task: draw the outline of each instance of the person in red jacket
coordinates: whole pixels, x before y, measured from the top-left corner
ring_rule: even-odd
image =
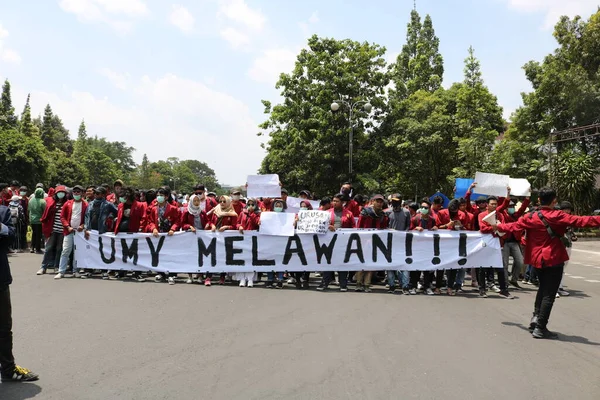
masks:
[[[344,209],[350,211],[356,219],[360,216],[361,208],[358,202],[353,199],[353,191],[351,183],[345,182],[342,186],[340,192],[342,195]]]
[[[77,185],[72,188],[73,200],[67,200],[61,210],[60,216],[63,229],[63,242],[59,265],[59,270],[54,279],[62,279],[65,275],[71,254],[73,250],[75,232],[82,232],[84,229],[84,218],[88,204],[82,200],[83,188]],[[81,276],[73,269],[74,277],[78,278]]]
[[[498,198],[494,196],[489,196],[487,200],[487,210],[478,215],[479,220],[480,232],[484,234],[491,234],[495,237],[499,237],[501,246],[503,244],[502,233],[499,234],[495,227],[483,220],[490,213],[495,212],[498,206]],[[491,268],[497,272],[500,289],[499,296],[509,299],[515,298],[509,293],[506,285],[506,281],[503,267],[494,266]],[[487,268],[481,267],[479,272],[479,295],[483,298],[487,297],[486,290],[486,278]],[[496,213],[496,221],[504,222],[503,215],[502,213]]]
[[[238,215],[237,228],[240,233],[244,233],[244,231],[258,231],[260,224],[260,211],[258,208],[257,200],[254,198],[248,198],[246,202],[246,208]],[[239,287],[253,287],[256,274],[252,271],[247,272],[239,272],[234,275],[233,279],[239,281]]]
[[[383,230],[388,228],[389,219],[383,209],[384,203],[384,197],[378,193],[371,200],[372,205],[369,207],[365,207],[361,212],[358,223],[358,228],[365,229],[374,229]],[[360,271],[355,274],[356,282],[356,286],[355,291],[361,291],[370,292],[371,280],[373,271]]]
[[[241,191],[238,189],[233,189],[232,188],[231,193],[232,206],[237,214],[240,215],[241,213],[244,209],[244,204],[240,201],[241,197]]]
[[[140,202],[136,200],[136,194],[133,188],[127,187],[119,188],[119,201],[116,222],[114,225],[114,233],[135,233],[143,231],[144,227],[147,207],[146,203]],[[133,271],[133,278],[140,282],[144,282],[145,280],[140,271]],[[126,271],[123,270],[119,271],[115,271],[114,279],[119,279],[126,276]]]
[[[343,202],[344,194],[337,194],[332,197],[331,203],[332,207],[329,209],[330,215],[330,221],[329,230],[333,232],[339,229],[348,229],[355,228],[355,223],[354,216],[350,210],[344,209]],[[322,291],[327,290],[330,283],[335,279],[335,273],[332,271],[325,271],[323,274],[322,280],[317,290]],[[340,290],[342,292],[347,292],[348,275],[348,271],[338,271]]]
[[[563,241],[569,227],[577,228],[600,227],[600,216],[575,216],[556,209],[557,201],[556,190],[545,186],[539,192],[540,209],[527,215],[513,223],[498,223],[496,227],[501,232],[525,231],[527,238],[525,249],[525,263],[533,265],[537,270],[540,283],[534,305],[533,317],[530,322],[530,329],[534,338],[558,338],[556,334],[548,330],[547,326],[562,276],[564,264],[569,258],[567,250]]]
[[[238,220],[238,216],[232,205],[232,201],[230,197],[224,195],[219,198],[219,204],[209,212],[209,223],[207,228],[214,232],[216,231],[223,232],[227,230],[233,230],[237,229]],[[205,286],[211,286],[211,282],[212,274],[208,273],[205,282]],[[225,282],[225,273],[221,273],[219,283],[222,286]]]
[[[487,202],[486,198],[482,196],[475,200],[475,207],[472,206],[471,201],[472,190],[476,187],[477,183],[473,182],[470,186],[465,196],[466,204],[466,211],[467,211],[473,214],[473,230],[478,231],[480,227],[479,226],[479,221],[478,217],[480,213],[485,212],[487,208]]]
[[[450,201],[447,209],[443,209],[438,212],[436,218],[436,225],[439,229],[454,230],[466,230],[469,223],[467,215],[462,211],[460,211],[460,202],[457,198]],[[447,288],[447,294],[451,296],[455,296],[455,282],[459,269],[451,269],[446,271],[448,277]],[[436,295],[441,294],[441,288],[443,277],[443,270],[436,270],[436,287],[434,291]]]
[[[190,198],[184,212],[181,217],[181,221],[180,225],[183,231],[195,232],[198,230],[204,230],[210,222],[207,213],[201,207],[202,203],[201,196],[193,194]],[[186,280],[186,284],[190,284],[194,283],[194,274],[188,274],[188,279]],[[202,283],[200,274],[197,278],[198,283]]]
[[[161,233],[167,233],[168,236],[172,236],[175,231],[179,230],[180,214],[177,206],[172,205],[168,200],[170,195],[170,190],[164,186],[157,190],[156,202],[147,208],[145,230],[148,233],[152,233],[156,238]],[[170,285],[175,285],[175,274],[169,274],[167,280]],[[154,279],[158,282],[164,279],[166,275],[165,273],[158,273]]]
[[[418,212],[411,220],[411,224],[410,229],[418,232],[429,231],[434,231],[438,230],[435,218],[430,214],[431,202],[426,198],[424,198],[421,203]],[[431,288],[431,283],[435,273],[432,271],[422,271],[416,270],[414,271],[410,271],[409,294],[412,295],[416,295],[418,283],[422,272],[424,276],[423,289],[427,295],[434,295],[434,292]],[[443,272],[440,276],[439,272],[436,276],[436,286],[440,287],[443,279]]]
[[[61,219],[61,211],[66,199],[66,187],[62,185],[57,186],[53,196],[46,199],[46,207],[41,219],[42,225],[42,232],[47,241],[45,247],[44,257],[42,263],[41,268],[37,271],[37,275],[41,275],[46,273],[46,269],[51,268],[56,268],[59,264],[64,234],[64,228]]]

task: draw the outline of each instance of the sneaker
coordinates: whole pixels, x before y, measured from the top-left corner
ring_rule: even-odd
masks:
[[[326,287],[322,285],[320,285],[315,289],[318,291],[325,291],[326,289]]]
[[[500,293],[501,291],[499,287],[497,285],[493,284],[490,287],[490,289],[497,293]]]
[[[144,282],[147,280],[141,275],[135,275],[134,277],[137,282]]]
[[[241,279],[243,280],[240,280],[239,286],[241,287],[245,287],[246,285],[246,279]]]
[[[388,288],[388,293],[393,294],[395,293],[395,288],[396,287],[392,286]]]
[[[273,288],[274,286],[274,285],[273,281],[266,281],[265,286],[267,288]]]
[[[537,315],[533,315],[530,321],[529,330],[531,332],[533,332],[537,325],[538,319]]]
[[[498,293],[501,297],[508,299],[513,299],[516,298],[512,295],[506,290]]]
[[[175,283],[175,278],[173,277],[168,277],[168,279],[167,280],[169,285],[174,285]]]
[[[247,282],[247,287],[253,287],[253,280],[251,279],[250,278]]]
[[[225,283],[225,278],[223,277],[221,277],[218,283],[220,285],[224,285]]]
[[[385,289],[389,289],[390,287],[389,283],[388,285],[387,283],[385,286]]]
[[[204,285],[207,286],[211,286],[211,280],[212,279],[208,278],[206,280],[205,278]]]
[[[517,289],[521,289],[521,287],[517,281],[510,281],[510,283],[513,287]]]
[[[286,283],[290,284],[294,284],[296,283],[296,279],[292,277],[286,281],[288,282]]]
[[[31,371],[25,368],[15,365],[15,366],[12,372],[7,374],[2,374],[1,378],[2,382],[26,382],[37,381],[39,378],[39,376]]]
[[[86,279],[90,277],[91,275],[90,273],[84,272],[83,274],[82,272],[80,278],[82,279]]]
[[[432,288],[427,288],[425,292],[428,295],[434,295],[434,291],[432,290],[430,289]]]
[[[321,273],[317,272],[315,273],[315,277],[321,277],[322,276]]]
[[[488,296],[486,292],[485,291],[481,291],[480,289],[479,293],[479,297],[482,298],[487,298]]]
[[[415,288],[411,288],[409,291],[410,296],[411,295],[415,295],[417,294],[417,290]]]
[[[45,268],[41,268],[37,271],[36,275],[41,275],[46,274],[46,270]]]
[[[188,278],[185,283],[188,284],[193,284],[193,280],[192,278]]]
[[[441,292],[440,288],[435,288],[434,290],[434,294],[436,295],[440,295],[441,293]]]
[[[562,296],[566,297],[570,295],[571,294],[567,291],[561,288],[561,289],[558,290],[557,295],[558,293],[561,297]]]
[[[77,272],[72,276],[75,278],[81,278],[82,276],[82,274],[78,272]]]
[[[162,275],[159,274],[155,276],[155,281],[158,282],[162,281],[163,278]]]
[[[558,334],[555,333],[550,331],[546,328],[541,328],[538,326],[532,331],[532,336],[537,339],[558,339]]]
[[[109,278],[109,277],[108,273],[103,273],[102,275],[102,279],[104,280],[108,280]],[[158,276],[160,276],[159,274]]]
[[[523,279],[522,283],[526,285],[530,285],[531,284],[529,280],[527,279]]]
[[[559,293],[557,292],[555,296],[555,298],[560,298],[561,297]]]
[[[281,281],[277,282],[276,288],[278,289],[282,289],[283,287],[283,283],[284,282]]]
[[[55,275],[54,278],[56,280],[61,279],[65,277],[65,275],[61,273],[59,273]]]
[[[347,292],[348,290],[348,288],[346,287],[340,287],[340,292]]]
[[[304,281],[302,284],[302,288],[305,289],[309,289],[310,287],[309,281]]]
[[[406,295],[410,295],[410,290],[407,288],[403,288],[402,291],[403,294]]]
[[[370,293],[372,291],[370,287],[371,286],[365,286],[364,290],[366,294],[367,293]]]
[[[339,282],[336,280],[332,280],[330,283],[330,285],[335,286],[339,286]]]
[[[361,286],[363,285],[358,285],[357,283],[357,286],[355,288],[355,292],[363,292],[364,290],[365,289]]]

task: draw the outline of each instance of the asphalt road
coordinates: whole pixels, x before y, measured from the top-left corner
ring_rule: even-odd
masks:
[[[15,351],[18,363],[41,374],[38,383],[0,384],[0,400],[31,399],[351,399],[556,399],[599,400],[600,392],[600,242],[578,242],[565,279],[572,296],[557,299],[549,328],[561,334],[558,341],[534,340],[527,330],[535,293],[532,288],[518,292],[515,301],[491,296],[487,299],[477,298],[475,293],[455,297],[389,295],[380,286],[372,293],[321,293],[314,290],[300,292],[289,286],[282,290],[231,286],[169,285],[164,283],[65,279],[54,282],[52,275],[35,276],[42,256],[25,254],[10,257],[15,281],[12,287]]]

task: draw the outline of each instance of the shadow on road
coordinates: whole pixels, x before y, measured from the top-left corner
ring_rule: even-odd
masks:
[[[36,384],[31,383],[17,382],[11,382],[7,383],[0,383],[0,398],[4,400],[21,400],[30,399],[35,397],[42,392],[42,388]]]
[[[600,346],[600,343],[591,341],[584,337],[571,335],[567,335],[557,332],[559,336],[557,340],[562,342],[577,343],[591,345],[596,346]],[[509,322],[502,322],[503,325],[507,326],[516,327],[529,333],[528,327],[524,325],[519,323]]]
[[[569,295],[568,297],[581,298],[589,298],[590,296],[584,292],[579,290],[568,289]]]

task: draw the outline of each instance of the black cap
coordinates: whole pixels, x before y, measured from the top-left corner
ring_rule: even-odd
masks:
[[[102,194],[106,194],[107,192],[106,188],[102,186],[97,187],[94,191],[96,193]]]
[[[288,194],[288,193],[287,189],[283,188],[281,190],[282,195],[283,194]]]
[[[391,199],[392,200],[397,201],[401,201],[402,199],[402,195],[398,193],[394,193],[396,194],[392,194]]]
[[[84,188],[83,187],[79,185],[75,185],[72,189],[72,191],[78,190],[83,192],[84,190]]]
[[[300,191],[299,195],[303,195],[303,194],[307,196],[307,197],[311,197],[311,193],[307,190],[304,190]]]

